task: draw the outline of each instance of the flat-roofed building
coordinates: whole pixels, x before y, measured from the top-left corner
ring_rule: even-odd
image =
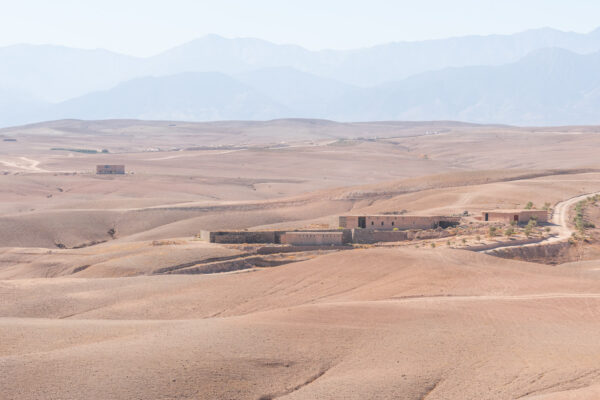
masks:
[[[120,175],[125,174],[125,166],[123,165],[97,165],[96,168],[96,173],[100,175]]]
[[[348,229],[365,229],[388,230],[429,229],[434,229],[439,227],[444,228],[458,225],[460,222],[460,217],[432,216],[397,215],[369,215],[365,216],[339,216],[339,226]]]
[[[223,231],[201,231],[199,235],[201,239],[212,243],[233,244],[239,244],[243,243],[254,244],[266,243],[277,244],[306,245],[338,245],[352,243],[352,231],[348,229],[324,230],[317,231],[309,230],[287,231],[241,231],[237,230]]]
[[[516,223],[528,223],[530,219],[534,219],[540,223],[544,223],[548,222],[548,211],[542,210],[525,210],[498,209],[494,210],[482,211],[482,220],[491,222]]]

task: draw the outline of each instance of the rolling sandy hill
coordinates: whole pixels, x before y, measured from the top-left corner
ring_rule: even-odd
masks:
[[[203,242],[193,237],[202,229],[242,229],[322,227],[337,228],[337,215],[408,211],[417,214],[477,214],[488,208],[523,208],[529,200],[539,207],[600,190],[597,127],[526,128],[439,122],[425,123],[376,122],[347,124],[315,120],[280,120],[265,122],[182,123],[127,121],[61,121],[0,130],[0,397],[10,399],[147,398],[170,399],[517,399],[597,399],[600,388],[598,317],[600,310],[599,262],[592,251],[586,259],[553,266],[506,259],[472,251],[451,249],[444,239],[338,251],[327,250],[273,255],[272,263],[220,270],[210,263],[239,262],[254,255],[252,245],[226,246]],[[128,175],[101,177],[92,173],[96,164],[125,163]],[[460,229],[468,231],[477,222],[469,216]],[[76,151],[106,149],[108,153]]]
[[[518,398],[574,390],[582,398],[593,398],[598,377],[597,362],[600,351],[594,332],[600,327],[593,316],[599,308],[598,275],[593,269],[545,267],[459,251],[406,250],[371,250],[333,254],[302,263],[247,273],[222,275],[138,278],[25,280],[3,282],[2,326],[0,330],[3,373],[0,379],[7,398],[76,398],[82,391],[93,397],[194,398],[354,398]]]

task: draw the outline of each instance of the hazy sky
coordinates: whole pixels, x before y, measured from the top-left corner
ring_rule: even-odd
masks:
[[[144,56],[153,54],[212,32],[227,37],[256,37],[279,43],[295,43],[311,49],[335,48],[340,49],[354,48],[393,41],[429,39],[471,34],[512,33],[528,29],[548,26],[563,30],[587,32],[600,26],[600,0],[252,0],[0,0],[0,46],[21,43],[51,43],[83,48],[103,48],[128,54]]]

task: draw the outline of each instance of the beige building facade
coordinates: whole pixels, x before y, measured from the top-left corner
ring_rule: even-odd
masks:
[[[461,222],[459,217],[427,216],[398,215],[369,215],[365,216],[339,216],[339,224],[340,228],[353,229],[400,230],[417,229],[434,229],[439,227],[444,228],[457,225]]]
[[[325,246],[332,245],[340,246],[344,244],[343,236],[343,232],[287,232],[282,235],[280,239],[282,244],[287,244],[299,246]]]
[[[499,209],[497,210],[482,211],[482,220],[492,222],[513,223],[528,223],[530,219],[534,219],[540,223],[548,223],[548,212],[544,210],[505,210]]]

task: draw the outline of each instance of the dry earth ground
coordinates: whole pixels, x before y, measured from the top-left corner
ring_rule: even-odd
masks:
[[[600,284],[600,263],[594,259],[555,266],[514,261],[461,250],[416,248],[364,249],[333,253],[282,266],[211,275],[150,275],[160,267],[237,255],[244,251],[192,240],[201,229],[279,227],[301,227],[313,224],[336,224],[335,216],[351,212],[377,213],[402,210],[430,214],[522,207],[530,200],[538,205],[600,190],[597,127],[523,128],[446,123],[343,123],[291,120],[262,123],[233,122],[200,124],[130,121],[85,122],[65,121],[0,130],[0,138],[17,138],[17,142],[0,142],[0,386],[6,399],[152,398],[161,399],[312,399],[316,398],[371,399],[597,399],[600,391]],[[95,164],[124,163],[133,174],[121,177],[97,177],[91,173]],[[50,148],[109,150],[109,154],[87,154]]]

